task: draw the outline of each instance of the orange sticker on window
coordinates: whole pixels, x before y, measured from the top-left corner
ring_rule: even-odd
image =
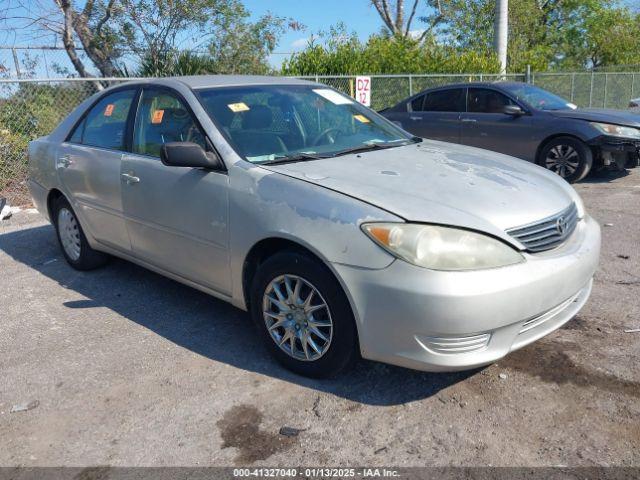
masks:
[[[115,105],[113,104],[108,104],[105,109],[104,114],[105,117],[109,117],[112,115],[115,108]]]
[[[162,122],[164,113],[164,110],[155,110],[152,115],[151,123],[154,124],[158,124]]]

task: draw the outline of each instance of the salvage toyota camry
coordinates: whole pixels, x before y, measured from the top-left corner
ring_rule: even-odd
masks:
[[[48,136],[33,141],[29,146],[30,188],[36,207],[54,224],[64,257],[75,269],[88,270],[104,265],[110,255],[124,258],[248,310],[273,357],[292,370],[308,376],[330,376],[343,369],[359,356],[426,371],[465,369],[485,365],[559,328],[581,309],[590,293],[600,250],[600,230],[571,186],[550,171],[500,154],[474,148],[417,138],[341,93],[321,84],[275,77],[202,76],[132,82],[102,91],[85,101]]]

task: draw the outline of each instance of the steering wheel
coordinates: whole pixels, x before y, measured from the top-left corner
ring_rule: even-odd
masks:
[[[329,127],[320,133],[312,140],[311,145],[313,146],[317,146],[323,138],[327,138],[331,144],[335,143],[336,136],[329,135],[333,132],[338,132],[341,130],[337,127]]]

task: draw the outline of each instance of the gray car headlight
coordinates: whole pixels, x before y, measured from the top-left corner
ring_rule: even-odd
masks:
[[[453,271],[486,269],[506,266],[524,261],[524,257],[517,251],[504,243],[489,236],[474,232],[456,228],[431,225],[392,223],[368,223],[362,225],[363,231],[374,241],[390,253],[414,265],[435,270]]]
[[[590,122],[590,124],[603,133],[607,135],[618,137],[637,139],[640,139],[640,129],[632,127],[623,126],[611,124],[594,122]]]

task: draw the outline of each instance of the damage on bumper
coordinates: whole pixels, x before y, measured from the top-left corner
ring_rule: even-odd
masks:
[[[489,364],[555,330],[573,317],[586,302],[590,294],[593,275],[597,267],[600,248],[600,228],[594,220],[587,216],[579,224],[572,236],[561,247],[539,254],[526,256],[525,263],[497,269],[466,272],[438,272],[416,267],[399,260],[382,270],[365,270],[339,265],[335,266],[353,306],[358,325],[361,352],[363,357],[405,367],[429,371],[446,371],[466,369]]]
[[[640,140],[628,139],[604,135],[601,135],[588,142],[590,146],[599,149],[603,158],[612,157],[616,159],[622,155],[624,159],[624,165],[619,165],[619,167],[633,168],[640,165]]]

